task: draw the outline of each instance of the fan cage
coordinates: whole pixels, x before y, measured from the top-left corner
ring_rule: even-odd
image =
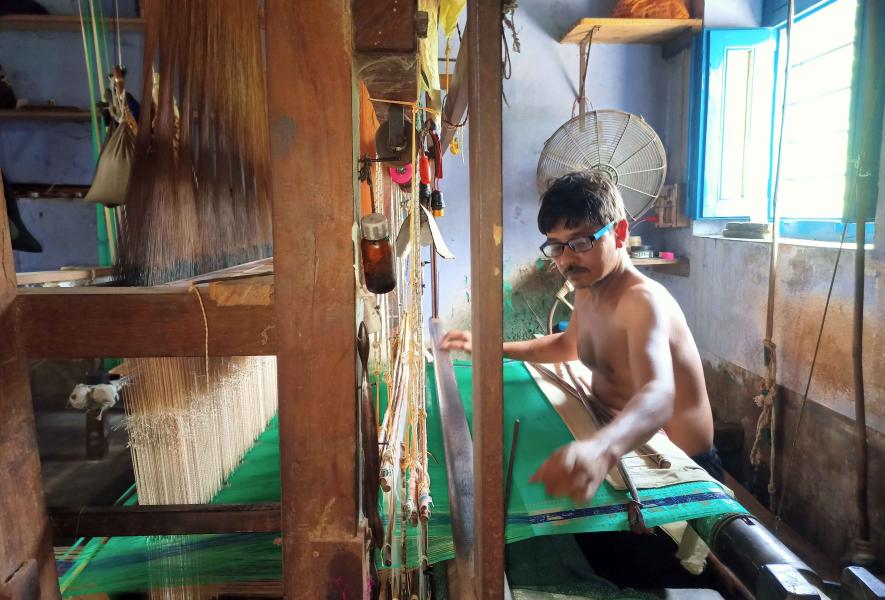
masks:
[[[540,156],[537,169],[537,182],[539,193],[543,194],[555,179],[572,172],[595,170],[605,174],[615,183],[623,198],[626,211],[631,222],[635,222],[653,207],[664,184],[667,166],[665,149],[657,133],[639,116],[616,110],[596,110],[575,117],[563,124],[546,142]]]

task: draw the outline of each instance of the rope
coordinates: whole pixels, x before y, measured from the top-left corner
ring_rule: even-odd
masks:
[[[119,4],[118,5],[119,0],[115,0],[115,21],[116,27],[117,41],[118,59],[117,64],[121,66],[123,65],[120,25]]]
[[[763,343],[769,357],[769,362],[766,377],[757,396],[753,399],[755,404],[762,409],[757,421],[755,439],[750,454],[750,462],[755,466],[759,466],[763,460],[762,444],[764,436],[764,429],[773,428],[775,421],[773,405],[776,392],[776,345],[767,338]],[[774,452],[774,444],[772,443],[772,455]],[[773,492],[769,483],[769,493]]]
[[[586,55],[587,53],[586,67],[579,83],[579,89],[578,96],[573,103],[571,116],[575,117],[578,106],[582,99],[590,104],[591,109],[596,110],[592,102],[586,96],[586,81],[590,71],[589,60],[590,52],[592,45],[593,34],[600,28],[595,25],[590,31],[586,38],[587,42]],[[579,49],[580,60],[583,62],[583,49]]]
[[[202,298],[198,288],[195,284],[191,284],[188,291],[196,294],[202,315],[204,326],[204,353],[206,376],[206,387],[209,388],[210,382],[209,357],[209,329],[207,316]]]
[[[788,14],[785,38],[786,49],[785,54],[784,88],[781,110],[781,119],[778,137],[778,148],[772,202],[773,223],[772,228],[772,241],[769,270],[768,297],[765,338],[763,342],[765,353],[765,361],[768,368],[766,379],[760,395],[753,399],[763,409],[757,422],[757,430],[750,461],[757,466],[761,460],[760,444],[763,430],[768,427],[771,435],[770,468],[768,488],[772,503],[777,490],[776,413],[772,404],[775,399],[775,388],[777,379],[776,358],[776,345],[772,342],[773,334],[774,309],[779,238],[779,230],[780,216],[778,202],[781,178],[783,142],[789,94],[789,78],[791,70],[792,30],[795,11],[794,0],[788,0]]]

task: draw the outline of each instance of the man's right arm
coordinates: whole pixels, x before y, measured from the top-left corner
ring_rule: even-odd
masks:
[[[577,349],[574,334],[570,334],[571,327],[564,332],[552,334],[529,340],[503,343],[503,352],[505,357],[523,361],[539,363],[554,363],[571,361],[577,359]]]
[[[564,362],[577,359],[576,324],[573,317],[565,332],[548,335],[530,340],[503,343],[503,354],[507,358],[531,362],[546,363]],[[445,334],[441,342],[441,349],[446,350],[461,350],[472,353],[472,337],[469,331],[462,331],[454,330]]]

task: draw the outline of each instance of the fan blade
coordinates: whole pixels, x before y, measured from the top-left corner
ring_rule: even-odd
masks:
[[[645,144],[634,152],[629,156],[613,167],[616,169],[618,168],[645,149],[649,146],[655,142],[655,138],[650,138]]]
[[[653,168],[635,171],[624,173],[618,173],[618,176],[621,177],[638,174],[659,171],[664,170],[665,166],[661,166]]]
[[[628,117],[624,123],[624,126],[619,136],[617,142],[613,146],[611,150],[609,161],[609,165],[613,159],[616,152],[622,140],[624,135],[629,127],[632,118],[632,114],[628,114]]]
[[[657,196],[649,193],[642,190],[637,189],[627,185],[619,182],[617,185],[625,188],[635,192],[652,198],[657,198]]]
[[[586,161],[586,169],[591,169],[595,164],[584,151],[583,146],[577,141],[568,128],[565,128],[564,131],[574,145],[579,151]]]
[[[587,167],[585,165],[577,164],[561,157],[550,153],[544,153],[541,158],[549,158],[565,166],[575,170],[580,170]]]

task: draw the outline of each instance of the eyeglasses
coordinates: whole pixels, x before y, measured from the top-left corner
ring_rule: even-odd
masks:
[[[561,256],[563,254],[565,246],[568,246],[573,252],[580,253],[586,252],[592,249],[595,241],[599,239],[617,223],[613,221],[590,236],[582,236],[574,238],[564,243],[547,241],[540,246],[540,250],[546,257],[553,258]]]

